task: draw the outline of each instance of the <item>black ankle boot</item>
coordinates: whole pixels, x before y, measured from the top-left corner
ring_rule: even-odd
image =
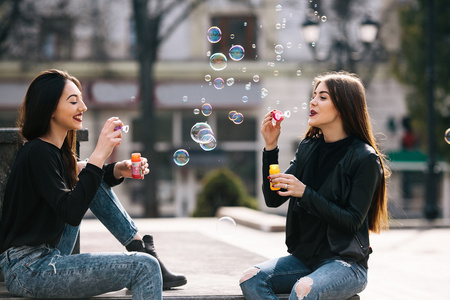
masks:
[[[150,254],[158,260],[161,270],[163,282],[163,290],[166,290],[175,287],[181,286],[186,284],[187,280],[185,276],[181,274],[175,274],[170,272],[159,259],[156,253],[153,241],[153,237],[150,235],[145,235],[141,241],[137,240],[133,240],[130,244],[125,247],[129,251],[144,252]]]

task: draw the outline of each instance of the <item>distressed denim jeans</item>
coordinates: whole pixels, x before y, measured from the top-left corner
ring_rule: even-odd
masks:
[[[162,281],[161,272],[158,261],[153,257],[145,253],[128,252],[116,253],[87,253],[71,255],[80,228],[67,225],[56,248],[48,245],[12,247],[0,255],[0,262],[8,291],[17,296],[40,298],[83,298],[128,288],[132,291],[132,299],[162,299]],[[134,223],[122,206],[117,197],[107,184],[102,183],[90,207],[92,212],[117,239],[124,246],[128,244],[138,232]]]
[[[287,256],[270,260],[257,265],[245,271],[240,281],[240,286],[244,296],[248,300],[278,299],[275,294],[290,294],[289,300],[331,299],[335,300],[346,299],[364,290],[367,284],[367,272],[365,268],[356,263],[350,263],[337,259],[331,259],[326,261],[316,268],[311,269],[303,264],[300,260],[293,256]]]

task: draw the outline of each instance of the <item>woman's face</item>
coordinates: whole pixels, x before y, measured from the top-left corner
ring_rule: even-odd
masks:
[[[342,121],[340,115],[332,101],[327,87],[325,83],[321,82],[317,87],[313,93],[313,96],[310,102],[310,114],[308,122],[309,126],[320,128],[323,132],[330,128],[330,129],[335,128],[339,125],[339,129],[342,125]]]
[[[51,119],[52,129],[60,129],[66,132],[69,130],[77,130],[82,129],[82,115],[87,109],[83,101],[81,92],[78,88],[72,81],[68,80],[66,83],[56,109],[53,114]]]

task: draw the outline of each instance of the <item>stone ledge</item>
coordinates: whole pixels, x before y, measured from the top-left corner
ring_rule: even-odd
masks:
[[[235,207],[222,207],[217,210],[216,216],[220,218],[227,216],[233,218],[236,223],[239,224],[267,232],[280,232],[285,231],[285,225],[286,221],[285,217],[273,214],[267,213],[244,207],[237,206]]]

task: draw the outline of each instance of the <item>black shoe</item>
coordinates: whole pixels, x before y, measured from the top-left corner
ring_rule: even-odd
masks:
[[[150,235],[145,235],[141,241],[137,240],[133,240],[130,244],[126,246],[127,251],[131,251],[144,252],[150,254],[158,260],[161,270],[163,282],[163,290],[166,290],[175,287],[181,286],[186,284],[187,280],[185,276],[181,274],[175,274],[170,272],[159,259],[156,253],[153,241],[153,237]]]

